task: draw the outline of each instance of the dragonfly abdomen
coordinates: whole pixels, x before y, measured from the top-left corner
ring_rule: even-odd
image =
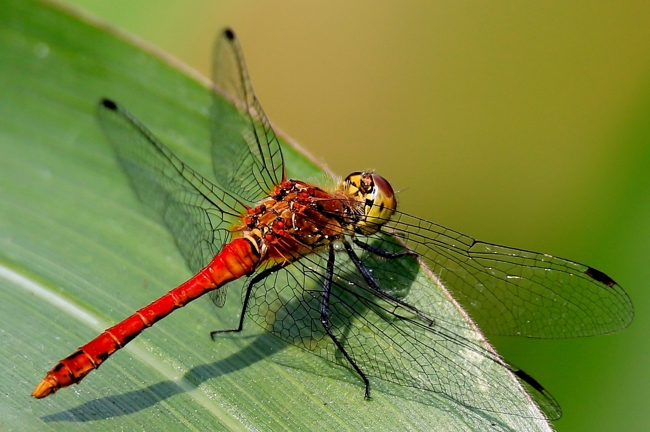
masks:
[[[136,337],[143,331],[175,310],[184,306],[209,291],[219,288],[227,283],[253,272],[260,260],[260,256],[256,248],[248,238],[238,238],[226,245],[207,266],[190,279],[101,334],[58,363],[37,386],[31,395],[37,398],[42,398],[72,384],[78,383],[93,370],[98,368],[107,358]]]

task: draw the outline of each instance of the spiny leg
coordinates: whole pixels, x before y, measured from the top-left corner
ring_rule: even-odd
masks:
[[[370,382],[366,375],[347,352],[341,343],[332,332],[330,329],[329,308],[329,304],[334,270],[335,258],[334,248],[333,244],[329,244],[329,253],[323,288],[323,293],[320,310],[321,322],[326,332],[346,359],[361,378],[365,385],[365,398],[370,399]]]
[[[350,244],[345,240],[343,240],[343,244],[346,251],[351,260],[357,269],[361,274],[368,285],[372,289],[381,296],[400,305],[416,314],[419,318],[423,320],[430,326],[434,324],[433,320],[420,312],[417,308],[410,304],[381,289],[379,285],[370,273]],[[408,252],[400,252],[400,257],[411,253]],[[390,253],[385,251],[383,252]]]
[[[278,270],[284,266],[281,265],[277,265],[266,269],[255,276],[250,282],[247,287],[242,309],[241,311],[239,323],[237,327],[233,329],[227,329],[211,331],[210,335],[213,340],[215,340],[215,335],[225,333],[239,332],[243,330],[243,324],[245,317],[246,312],[250,298],[254,285],[267,277]]]

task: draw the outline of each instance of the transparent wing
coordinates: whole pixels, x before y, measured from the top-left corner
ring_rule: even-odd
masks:
[[[213,144],[213,165],[216,178],[219,184],[248,203],[254,203],[268,194],[285,176],[284,160],[278,140],[253,90],[241,49],[234,33],[227,28],[219,39],[215,49],[214,60],[214,95],[211,111],[211,132]],[[223,95],[229,97],[237,106],[223,99]]]
[[[431,288],[427,276],[418,272],[419,265],[412,256],[386,260],[367,253],[361,255],[363,262],[373,269],[373,277],[383,282],[382,287],[409,305],[380,295],[367,284],[345,253],[337,253],[335,270],[329,308],[331,330],[366,375],[401,385],[422,389],[445,395],[461,404],[493,412],[502,412],[528,417],[534,416],[531,412],[521,410],[524,393],[509,384],[506,369],[516,374],[517,370],[504,363],[496,354],[486,348],[483,342],[441,290]],[[286,341],[351,369],[350,365],[323,329],[320,311],[322,299],[326,259],[318,254],[310,254],[264,279],[254,287],[247,312],[262,327]],[[531,390],[550,418],[560,417],[560,408],[554,399],[538,385]],[[427,315],[410,303],[411,299],[437,308],[435,315]]]
[[[230,233],[228,229],[246,209],[238,200],[201,176],[182,162],[131,114],[112,101],[103,100],[98,107],[98,119],[133,187],[140,199],[157,213],[172,233],[177,245],[192,271],[197,272],[211,261],[225,243],[230,240]],[[225,292],[219,289],[220,296],[225,296]],[[224,304],[222,299],[216,302]]]
[[[482,242],[431,222],[398,212],[382,231],[395,237],[422,260],[444,284],[485,333],[543,338],[563,338],[589,336],[617,331],[628,326],[634,315],[632,303],[625,291],[607,275],[589,266],[554,256]],[[378,242],[380,248],[385,246],[388,237],[376,233],[371,240]],[[435,305],[418,304],[427,313],[432,313]]]

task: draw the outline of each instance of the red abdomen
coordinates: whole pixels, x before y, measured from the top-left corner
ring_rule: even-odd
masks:
[[[79,382],[112,354],[123,347],[146,329],[178,308],[182,307],[209,291],[216,289],[231,281],[252,273],[261,259],[256,250],[249,239],[239,238],[226,245],[218,255],[204,268],[192,278],[104,332],[58,363],[37,386],[31,395],[37,398],[43,398],[63,387]]]

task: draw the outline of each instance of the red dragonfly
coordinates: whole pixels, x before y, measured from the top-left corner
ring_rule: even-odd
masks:
[[[232,30],[224,30],[215,52],[215,96],[212,109],[213,162],[216,185],[183,163],[128,111],[109,99],[100,101],[98,119],[140,199],[161,214],[195,276],[106,331],[58,363],[31,394],[38,399],[79,381],[140,333],[175,310],[210,291],[217,306],[225,304],[227,282],[246,277],[241,317],[237,328],[212,332],[213,337],[222,332],[242,331],[246,315],[278,337],[353,370],[364,383],[366,399],[370,397],[370,377],[441,394],[465,406],[529,417],[531,413],[511,403],[522,395],[493,373],[495,368],[515,375],[533,396],[548,418],[559,418],[561,411],[556,401],[537,381],[493,352],[464,314],[455,320],[443,311],[458,308],[457,300],[486,333],[543,338],[564,338],[610,333],[628,326],[633,317],[633,305],[625,292],[612,278],[591,267],[553,256],[483,242],[428,221],[399,212],[394,191],[385,178],[370,172],[353,172],[332,191],[286,177],[282,148],[252,89],[241,49]]]

